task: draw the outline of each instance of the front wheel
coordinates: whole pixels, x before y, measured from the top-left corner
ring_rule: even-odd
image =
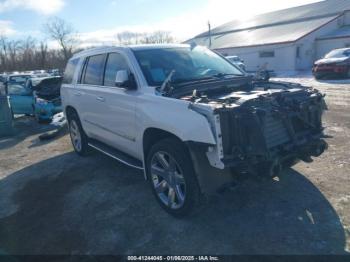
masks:
[[[148,175],[152,190],[157,200],[163,209],[172,215],[178,217],[186,216],[194,211],[198,207],[200,200],[200,190],[189,154],[183,144],[178,140],[170,138],[162,140],[153,146],[150,151],[147,158],[146,165]]]

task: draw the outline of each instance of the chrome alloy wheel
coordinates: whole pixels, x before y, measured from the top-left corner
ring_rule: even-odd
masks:
[[[80,131],[77,123],[75,120],[71,120],[70,123],[69,127],[71,140],[73,145],[76,150],[76,151],[80,152],[82,149],[82,143]]]
[[[173,157],[168,153],[159,151],[153,155],[151,162],[151,171],[152,183],[157,194],[160,200],[167,206],[172,209],[178,209],[182,207],[185,201],[186,193],[186,186],[185,181],[182,170],[179,165]]]

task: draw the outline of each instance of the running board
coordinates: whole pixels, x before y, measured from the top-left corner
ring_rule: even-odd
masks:
[[[137,169],[144,170],[143,165],[141,161],[126,154],[101,142],[91,139],[90,139],[88,143],[89,146],[112,158],[113,158],[124,164]]]

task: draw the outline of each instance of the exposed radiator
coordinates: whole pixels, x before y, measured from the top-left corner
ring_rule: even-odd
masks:
[[[288,132],[281,119],[275,118],[270,115],[266,115],[265,121],[263,129],[264,136],[266,140],[266,144],[268,148],[272,148],[279,145],[289,142],[290,140],[288,133]]]

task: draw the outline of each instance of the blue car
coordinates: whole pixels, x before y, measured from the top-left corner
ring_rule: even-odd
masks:
[[[62,111],[60,96],[60,88],[62,77],[55,77],[45,78],[39,81],[36,78],[35,85],[33,85],[31,76],[26,79],[10,76],[6,84],[8,96],[9,96],[13,114],[18,114],[33,115],[40,122],[47,122],[52,120],[53,115]]]
[[[62,77],[49,77],[51,78],[46,78],[42,80],[34,86],[30,87],[33,91],[34,101],[35,101],[34,106],[34,113],[36,118],[40,121],[51,121],[54,115],[62,111],[61,101],[60,94],[60,89],[62,81]]]
[[[60,112],[62,112],[61,100],[60,98],[56,98],[49,101],[41,98],[34,92],[34,102],[35,100],[34,107],[34,114],[38,122],[44,122],[51,121],[54,115]]]
[[[13,114],[17,114],[34,115],[34,102],[33,91],[26,84],[28,79],[30,79],[30,75],[12,75],[8,77],[8,78],[5,84],[8,96],[10,101],[11,107]]]

